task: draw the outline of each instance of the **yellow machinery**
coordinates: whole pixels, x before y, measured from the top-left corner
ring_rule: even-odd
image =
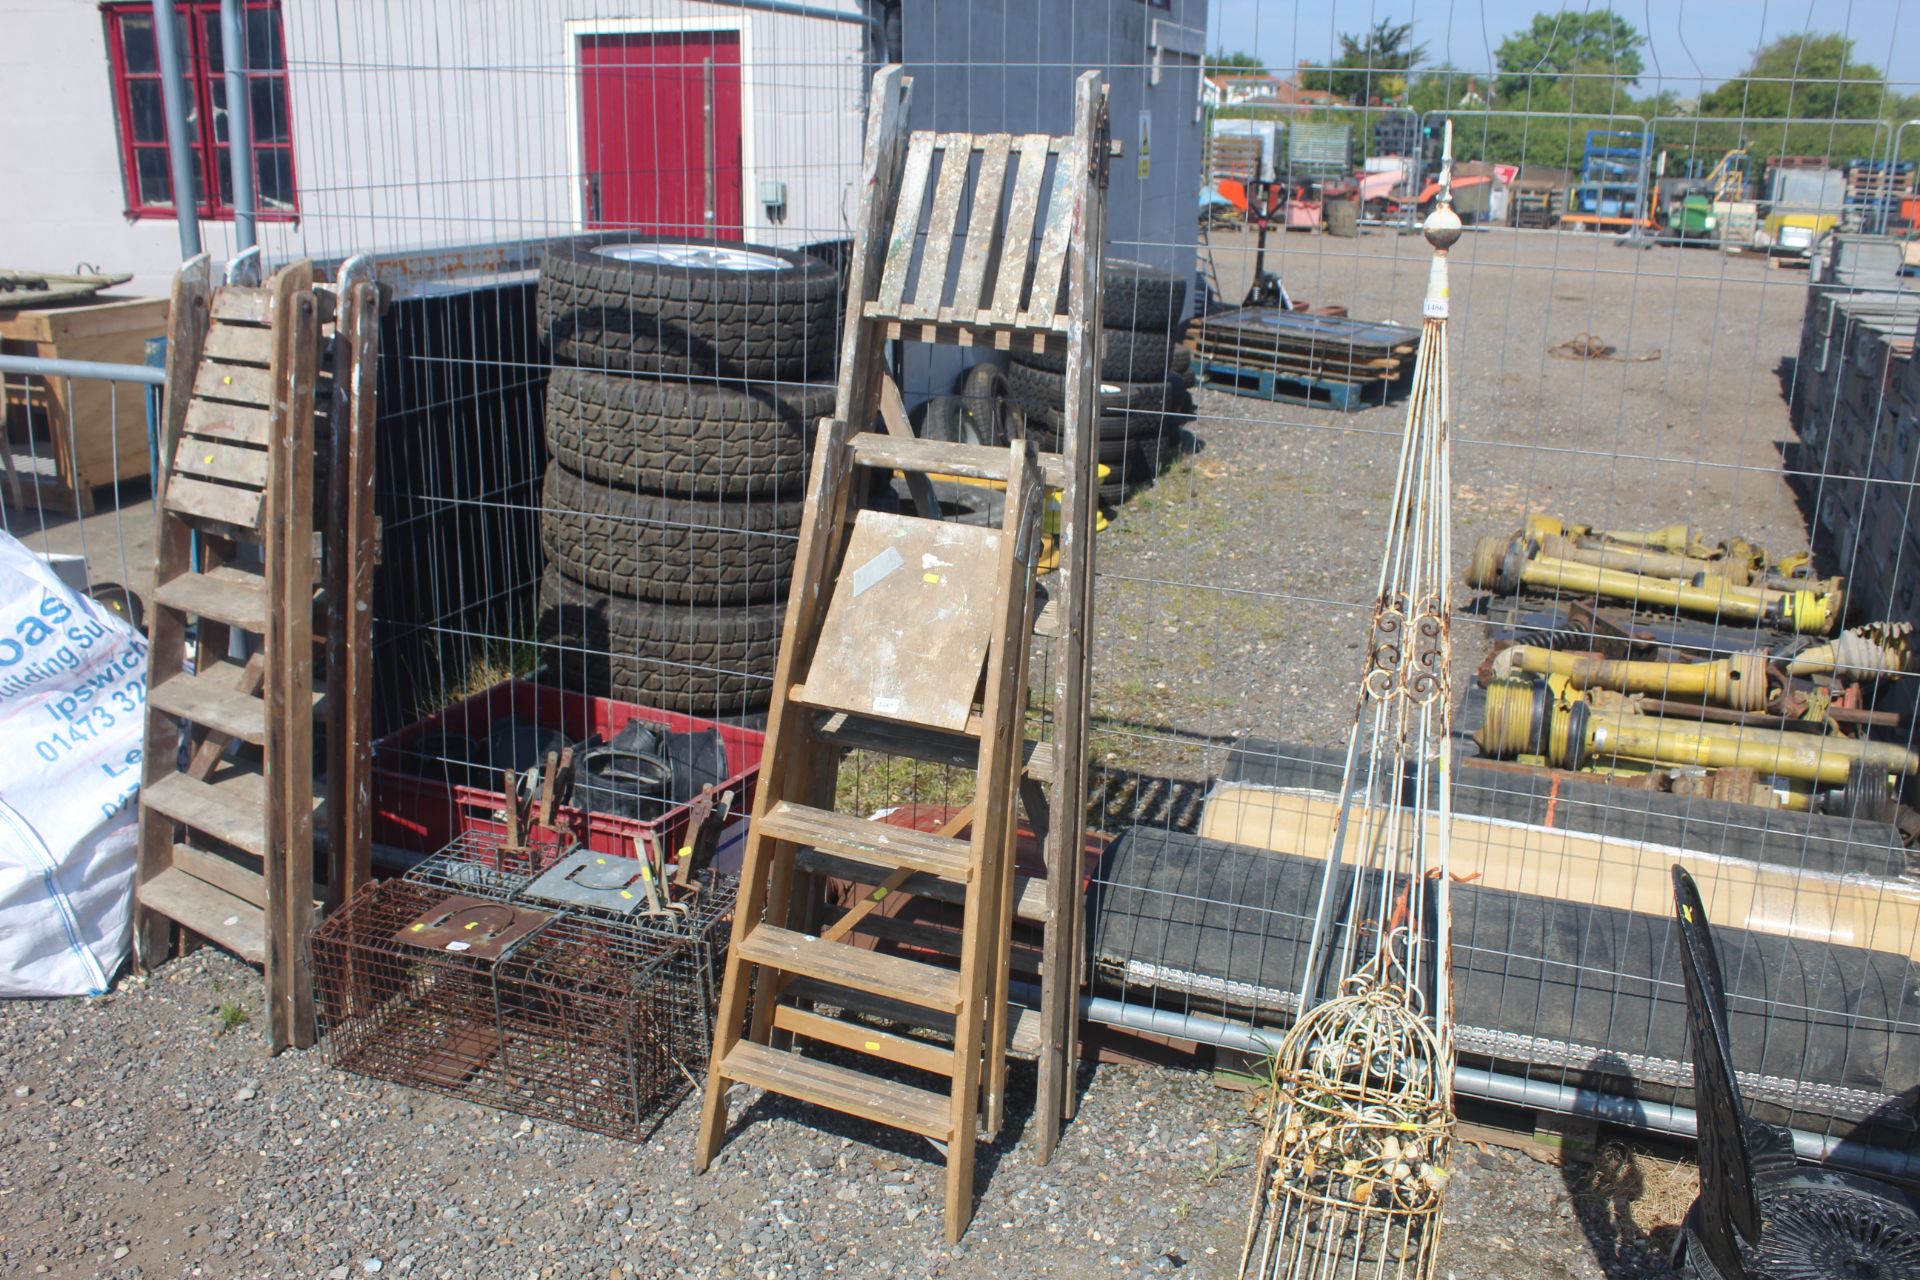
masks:
[[[1828,634],[1841,616],[1844,597],[1838,588],[1821,591],[1798,588],[1790,590],[1736,586],[1725,578],[1700,573],[1690,583],[1574,561],[1533,556],[1529,542],[1491,537],[1477,542],[1466,572],[1472,586],[1515,595],[1525,586],[1544,591],[1564,591],[1773,626],[1803,634]]]
[[[1747,769],[1827,786],[1845,786],[1860,770],[1908,776],[1920,771],[1920,755],[1897,745],[1856,738],[1684,721],[1642,714],[1625,700],[1611,700],[1604,706],[1581,698],[1560,704],[1544,681],[1508,677],[1488,684],[1486,715],[1476,739],[1483,751],[1497,759],[1533,754],[1560,768],[1578,770],[1591,764],[1622,760],[1648,764]]]
[[[1513,645],[1496,656],[1492,667],[1496,679],[1523,673],[1561,677],[1572,690],[1595,688],[1664,698],[1679,697],[1744,711],[1762,711],[1774,700],[1768,687],[1767,654],[1753,651],[1714,661],[1694,663],[1616,660],[1561,652],[1537,646]]]

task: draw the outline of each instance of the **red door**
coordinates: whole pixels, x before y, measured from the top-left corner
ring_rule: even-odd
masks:
[[[583,134],[583,210],[587,227],[629,229],[648,234],[742,239],[741,87],[738,34],[731,31],[594,36],[583,40],[580,54]]]

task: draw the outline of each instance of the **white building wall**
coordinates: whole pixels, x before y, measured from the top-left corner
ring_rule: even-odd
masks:
[[[781,15],[696,0],[468,0],[454,5],[365,0],[286,0],[283,6],[300,221],[260,224],[260,240],[269,260],[555,236],[580,229],[576,41],[588,31],[728,29],[741,32],[743,99],[743,224],[749,241],[790,245],[848,234],[857,197],[864,101],[863,28],[859,23]],[[180,255],[172,219],[128,220],[103,19],[93,0],[0,0],[0,263],[63,272],[80,262],[136,275],[133,289],[163,292]],[[764,177],[787,182],[787,215],[776,223],[756,198]],[[206,222],[201,235],[217,260],[232,253],[232,224]],[[815,0],[822,7],[858,14],[857,0]]]

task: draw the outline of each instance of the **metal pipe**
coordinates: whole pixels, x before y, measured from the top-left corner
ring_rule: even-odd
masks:
[[[221,0],[222,49],[224,66],[228,152],[233,199],[236,252],[242,252],[256,245],[256,202],[247,36],[244,20],[244,0]]]
[[[1454,1080],[1455,1094],[1508,1104],[1588,1117],[1611,1124],[1691,1139],[1698,1138],[1697,1112],[1679,1105],[1638,1100],[1600,1091],[1524,1078],[1455,1063]],[[1263,1055],[1276,1053],[1283,1036],[1209,1015],[1158,1010],[1106,997],[1084,996],[1081,1001],[1083,1015],[1092,1022]],[[1791,1131],[1797,1157],[1901,1180],[1920,1181],[1920,1156],[1795,1129]]]
[[[86,361],[32,356],[0,355],[0,374],[19,374],[33,376],[97,379],[105,381],[143,383],[155,386],[164,386],[165,369],[155,366]]]
[[[190,260],[202,251],[197,205],[199,196],[193,179],[193,142],[190,136],[174,0],[152,0],[156,54],[160,75],[172,187],[182,260]]]
[[[1835,786],[1845,786],[1855,761],[1877,772],[1911,775],[1920,771],[1920,755],[1894,744],[1833,736],[1790,733],[1749,727],[1680,722],[1665,718],[1592,709],[1586,719],[1584,744],[1573,742],[1574,728],[1568,732],[1568,754],[1625,758],[1658,763],[1717,768],[1742,768]],[[1555,710],[1556,718],[1570,713]],[[1572,767],[1571,759],[1559,762]]]

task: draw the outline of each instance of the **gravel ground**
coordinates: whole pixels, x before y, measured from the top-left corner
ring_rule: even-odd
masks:
[[[0,1016],[0,1275],[82,1277],[550,1278],[759,1277],[1233,1277],[1237,1264],[1259,1133],[1249,1094],[1221,1090],[1196,1070],[1111,1064],[1085,1073],[1082,1107],[1050,1166],[1037,1168],[1014,1127],[1031,1106],[1031,1072],[1016,1069],[1009,1132],[980,1159],[978,1216],[959,1248],[943,1243],[940,1164],[925,1143],[773,1098],[734,1106],[735,1132],[712,1171],[695,1177],[688,1167],[698,1106],[684,1102],[645,1144],[631,1145],[333,1071],[321,1049],[268,1058],[251,1023],[223,1030],[222,1007],[257,1003],[259,975],[232,958],[207,948],[92,1001],[4,1003]],[[1463,1279],[1665,1275],[1625,1200],[1646,1180],[1638,1166],[1616,1162],[1604,1179],[1465,1141],[1449,1204],[1443,1274]]]
[[[1807,527],[1780,470],[1779,446],[1791,435],[1781,386],[1797,343],[1807,276],[1703,249],[1622,247],[1608,237],[1492,231],[1468,234],[1453,253],[1450,335],[1456,424],[1454,554],[1462,567],[1476,538],[1515,531],[1527,510],[1544,510],[1607,528],[1645,528],[1679,521],[1794,548],[1806,546]],[[1220,769],[1223,744],[1246,734],[1326,746],[1344,743],[1405,412],[1404,397],[1348,414],[1201,389],[1189,454],[1121,508],[1103,543],[1095,706],[1109,766],[1200,781]],[[1355,318],[1417,324],[1430,253],[1423,240],[1372,228],[1356,241],[1274,232],[1267,259],[1297,299],[1346,306]],[[1252,273],[1252,236],[1219,232],[1212,243],[1222,297],[1238,299]],[[1589,331],[1620,350],[1625,362],[1550,358],[1547,348]],[[1471,622],[1455,630],[1460,675],[1479,663],[1485,640]]]

